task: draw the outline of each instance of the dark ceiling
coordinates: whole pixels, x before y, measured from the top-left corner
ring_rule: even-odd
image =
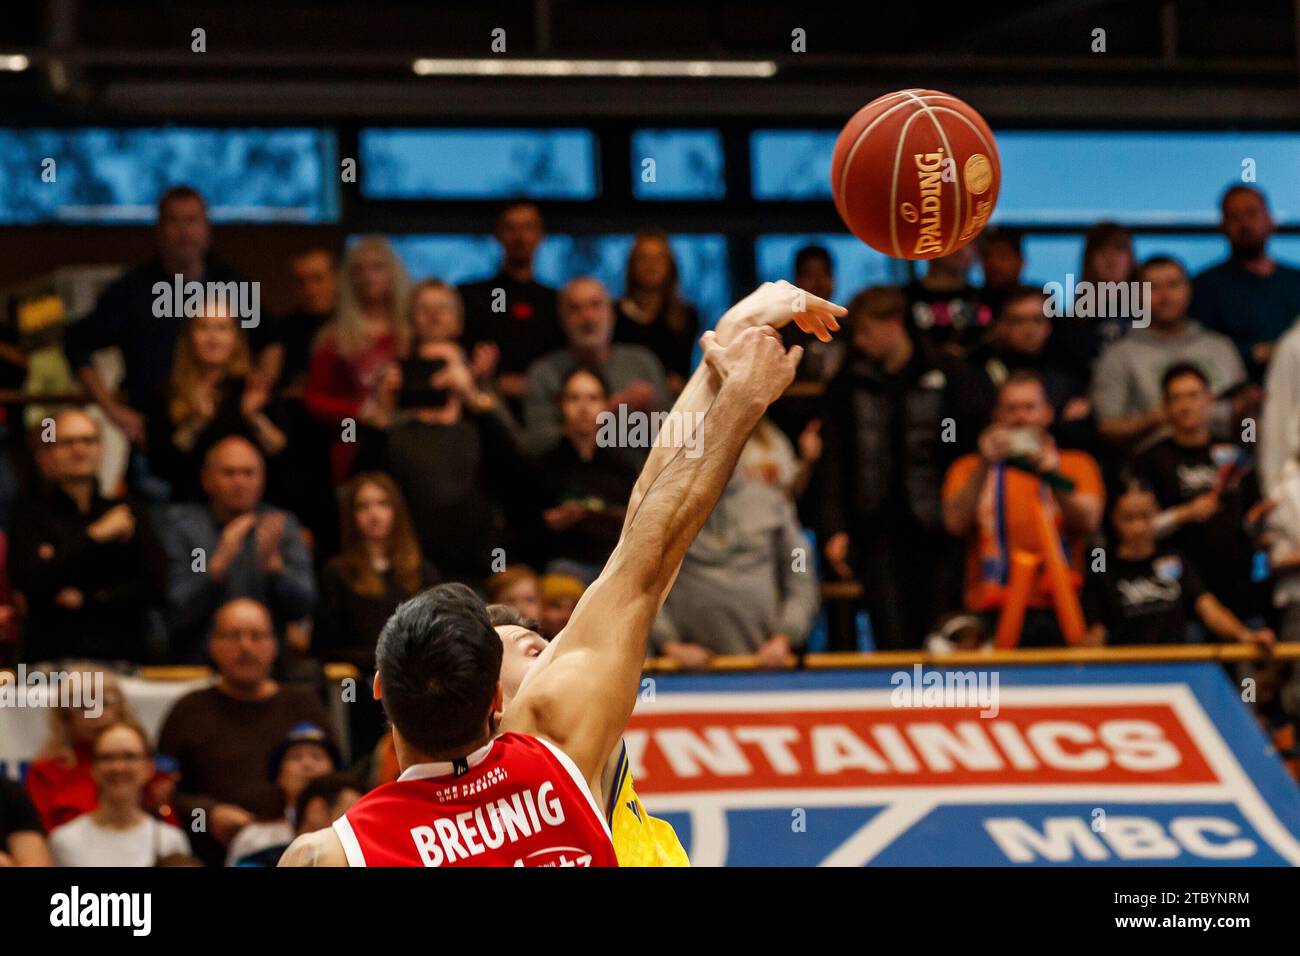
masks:
[[[223,3],[50,0],[6,9],[0,20],[0,54],[25,53],[33,64],[26,72],[0,74],[0,110],[12,121],[135,121],[141,118],[270,121],[286,117],[453,118],[459,121],[630,115],[690,120],[732,115],[791,119],[843,115],[881,91],[908,86],[938,86],[979,101],[994,121],[1300,126],[1300,70],[1297,66],[1297,0],[1163,0],[1014,2],[798,4],[760,0],[707,3],[582,0],[415,2],[227,0]],[[416,57],[491,57],[492,30],[504,29],[509,57],[762,59],[777,63],[773,79],[709,80],[456,78],[415,76],[410,66]],[[191,52],[191,31],[206,31],[206,53]],[[794,29],[806,31],[807,52],[791,52]],[[1091,51],[1095,29],[1106,31],[1106,53]]]

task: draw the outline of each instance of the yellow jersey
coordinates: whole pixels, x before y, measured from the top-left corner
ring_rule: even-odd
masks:
[[[626,746],[622,745],[611,791],[612,795],[607,812],[615,852],[620,866],[639,867],[664,866],[681,867],[690,866],[690,860],[671,825],[648,814],[635,790],[627,759]]]

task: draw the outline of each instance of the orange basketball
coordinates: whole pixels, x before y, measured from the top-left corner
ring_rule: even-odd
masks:
[[[982,117],[964,101],[935,90],[909,89],[881,96],[857,112],[847,123],[836,142],[832,160],[832,192],[838,213],[850,231],[877,251],[896,258],[922,260],[947,255],[971,242],[986,224],[997,202],[1001,175],[1000,160],[992,132]]]

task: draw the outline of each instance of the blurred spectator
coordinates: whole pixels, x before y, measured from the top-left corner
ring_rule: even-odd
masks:
[[[345,442],[343,428],[347,422],[370,422],[378,413],[378,387],[382,373],[406,347],[408,338],[407,311],[411,287],[407,273],[388,241],[380,236],[366,236],[350,248],[343,261],[343,278],[335,318],[321,330],[314,343],[304,395],[305,408],[334,430],[331,459],[335,481],[343,481],[351,469],[356,447],[354,438]]]
[[[394,424],[367,455],[367,463],[390,474],[407,500],[420,549],[444,579],[478,586],[489,572],[493,550],[504,545],[503,511],[520,463],[510,414],[494,394],[478,388],[458,344],[445,341],[428,341],[421,344],[415,360],[389,368],[382,386],[382,403]]]
[[[342,550],[325,566],[313,629],[313,650],[327,659],[346,661],[364,670],[373,668],[375,647],[382,628],[399,603],[440,581],[436,568],[422,558],[404,498],[392,478],[381,472],[366,472],[352,479],[342,490],[340,505]]]
[[[1276,342],[1266,374],[1259,425],[1258,442],[1259,481],[1263,491],[1270,492],[1284,480],[1287,467],[1300,456],[1300,350],[1300,323]]]
[[[208,255],[211,236],[206,204],[200,192],[181,185],[165,191],[159,202],[155,239],[158,255],[152,260],[127,272],[104,291],[91,313],[68,328],[63,345],[70,365],[92,398],[135,445],[142,445],[146,437],[146,412],[165,390],[181,325],[177,317],[156,315],[154,286],[161,282],[172,288],[179,274],[185,282],[241,282],[244,277]],[[90,362],[94,352],[115,346],[120,349],[124,365],[124,403],[107,388]]]
[[[318,572],[324,558],[336,552],[338,544],[337,506],[331,481],[296,483],[288,494],[286,477],[300,475],[322,476],[331,474],[331,448],[340,431],[337,424],[328,424],[309,412],[304,401],[305,384],[314,342],[334,314],[339,299],[339,270],[337,254],[329,248],[312,248],[296,256],[291,263],[295,299],[289,313],[275,317],[249,332],[259,377],[276,389],[266,414],[285,432],[286,445],[274,466],[268,468],[268,499],[291,509],[311,532],[315,542],[314,555]]]
[[[1293,459],[1284,466],[1281,480],[1275,484],[1272,493],[1261,510],[1267,509],[1266,535],[1269,546],[1270,567],[1274,578],[1273,603],[1278,612],[1280,640],[1287,642],[1300,641],[1300,463]]]
[[[1193,314],[1210,328],[1228,335],[1255,374],[1269,364],[1274,344],[1300,316],[1300,270],[1277,262],[1267,253],[1267,242],[1276,229],[1264,194],[1254,187],[1238,184],[1227,189],[1221,200],[1221,229],[1230,244],[1230,258],[1196,275],[1194,282]]]
[[[416,284],[411,295],[410,317],[411,339],[409,355],[418,355],[420,346],[427,342],[448,342],[460,344],[464,334],[464,313],[461,295],[455,287],[439,279],[425,279]],[[495,372],[499,359],[499,348],[493,343],[485,341],[474,344],[469,364],[475,383],[481,390],[490,391],[495,389]]]
[[[490,571],[493,550],[504,545],[503,513],[521,467],[511,418],[496,395],[478,388],[460,347],[448,341],[427,341],[420,345],[416,358],[387,370],[382,390],[384,408],[395,424],[370,443],[363,456],[368,467],[384,470],[394,478],[410,509],[412,522],[422,552],[444,579],[478,585]]]
[[[1075,314],[1054,317],[1049,349],[1056,361],[1073,366],[1076,375],[1085,380],[1091,377],[1093,366],[1101,352],[1129,329],[1130,316],[1108,315],[1100,316]],[[1077,284],[1078,296],[1086,289],[1093,289],[1096,293],[1134,280],[1136,264],[1130,231],[1113,222],[1101,222],[1087,231],[1081,268],[1081,279]]]
[[[651,639],[653,648],[688,668],[706,667],[714,655],[755,654],[763,667],[781,666],[792,652],[803,645],[819,606],[818,582],[806,556],[808,542],[799,526],[791,499],[779,480],[777,461],[794,459],[785,437],[773,424],[762,422],[749,439],[751,462],[756,457],[767,457],[771,466],[738,470],[686,554],[678,576],[655,623]],[[769,451],[777,444],[786,445],[780,452]]]
[[[0,773],[0,868],[18,866],[24,867],[49,866],[53,864],[39,815],[21,784]]]
[[[375,647],[384,625],[400,603],[441,580],[435,568],[422,558],[405,502],[394,480],[381,472],[367,472],[356,477],[344,487],[340,504],[342,551],[325,566],[312,632],[312,651],[324,660],[349,662],[361,672],[360,691],[350,710],[349,731],[352,755],[370,751],[385,728],[382,709],[369,690],[375,664]]]
[[[967,541],[966,610],[983,615],[987,632],[993,632],[993,620],[1004,601],[1012,554],[1018,549],[1041,558],[1046,551],[1037,510],[1041,507],[1060,537],[1059,545],[1069,557],[1076,589],[1081,585],[1085,546],[1100,524],[1105,496],[1098,464],[1083,451],[1058,450],[1048,431],[1054,416],[1041,381],[1032,372],[1013,373],[999,390],[993,424],[980,435],[978,452],[959,457],[948,470],[943,483],[943,520],[948,532]],[[1062,643],[1046,574],[1041,569],[1031,595],[1020,644],[1027,647]]]
[[[786,348],[799,344],[805,350],[796,372],[796,386],[768,410],[769,418],[799,447],[801,459],[811,465],[821,454],[821,430],[822,387],[838,373],[848,351],[844,336],[835,336],[830,343],[822,343],[816,336],[799,329],[793,321],[780,330]],[[794,262],[794,286],[831,302],[835,287],[833,261],[827,249],[819,245],[808,245],[798,249]],[[810,474],[802,474],[793,489],[802,521],[809,526],[819,526],[819,498],[813,494],[805,495]]]
[[[981,233],[976,244],[984,277],[984,284],[979,293],[979,301],[988,307],[992,317],[996,318],[1002,312],[1005,295],[1020,287],[1024,262],[1021,231],[1013,228],[995,226],[986,229]]]
[[[968,275],[975,258],[975,247],[968,245],[948,255],[930,260],[925,275],[909,283],[903,290],[908,300],[908,312],[911,328],[929,343],[940,346],[960,356],[977,342],[992,319],[992,310],[980,301],[980,292],[970,283]]]
[[[564,427],[558,397],[564,376],[575,367],[584,366],[598,371],[612,390],[607,407],[618,414],[620,406],[626,406],[626,412],[652,412],[668,407],[668,391],[663,367],[653,353],[641,346],[613,343],[614,315],[608,292],[602,283],[591,277],[580,277],[567,282],[560,296],[561,321],[569,345],[536,361],[528,370],[528,382],[524,405],[525,450],[534,455],[544,454],[556,446]]]
[[[1189,559],[1207,588],[1238,615],[1249,620],[1264,611],[1260,590],[1252,581],[1255,546],[1244,528],[1260,497],[1251,455],[1239,444],[1212,442],[1209,425],[1213,399],[1206,376],[1198,366],[1182,363],[1170,367],[1162,377],[1163,403],[1169,435],[1137,455],[1131,471],[1150,488],[1162,510],[1157,523],[1157,534]]]
[[[286,816],[288,838],[282,843],[269,843],[256,852],[243,855],[234,865],[244,867],[274,867],[294,837],[330,827],[337,820],[365,793],[364,787],[350,773],[332,772],[316,776],[306,782]],[[274,824],[277,837],[286,831],[280,824]],[[259,824],[251,824],[243,832],[254,830]]]
[[[92,773],[97,795],[97,805],[94,810],[56,828],[50,834],[50,847],[57,865],[67,867],[151,867],[163,856],[190,853],[189,839],[181,829],[157,819],[142,810],[142,796],[153,774],[152,752],[145,732],[138,724],[119,722],[103,726],[96,735],[92,744]]]
[[[943,530],[940,490],[945,469],[985,424],[987,401],[974,376],[959,359],[909,333],[905,324],[906,301],[899,289],[877,285],[858,294],[849,305],[850,354],[827,390],[823,405],[823,453],[819,476],[825,553],[831,569],[840,577],[853,578],[855,565],[860,572],[877,645],[886,649],[917,648],[944,604],[956,604],[956,548]]]
[[[1160,389],[1161,374],[1171,365],[1184,362],[1197,364],[1207,376],[1213,394],[1218,397],[1211,419],[1211,431],[1218,437],[1227,437],[1240,427],[1241,419],[1258,407],[1259,389],[1252,386],[1237,390],[1229,399],[1226,394],[1245,383],[1247,373],[1231,341],[1221,334],[1207,330],[1187,315],[1192,290],[1183,267],[1174,259],[1160,256],[1146,260],[1138,269],[1137,280],[1149,284],[1149,327],[1135,328],[1106,348],[1097,363],[1090,393],[1102,437],[1119,446],[1138,445],[1165,425],[1165,412]]]
[[[1213,634],[1225,640],[1271,645],[1275,639],[1268,629],[1252,630],[1245,625],[1209,591],[1193,565],[1175,548],[1157,544],[1158,510],[1155,496],[1143,485],[1134,481],[1116,497],[1110,513],[1114,536],[1103,570],[1090,565],[1084,590],[1084,610],[1090,644],[1180,644],[1188,641],[1188,620],[1198,617]]]
[[[35,501],[20,510],[15,520],[11,560],[12,579],[27,601],[28,615],[26,661],[47,660],[76,656],[100,660],[144,661],[149,651],[150,609],[161,601],[166,559],[144,511],[130,500],[105,498],[99,491],[97,475],[103,450],[97,421],[83,411],[69,408],[55,417],[48,461],[51,479]]]
[[[537,620],[541,614],[539,579],[534,569],[524,564],[511,564],[501,571],[491,575],[485,583],[485,590],[489,604],[501,604],[511,607],[521,616],[530,620]]]
[[[309,617],[316,598],[310,550],[295,516],[262,503],[264,470],[260,453],[244,438],[233,436],[221,440],[208,451],[200,478],[208,502],[179,504],[171,507],[166,539],[169,568],[166,576],[173,660],[195,662],[201,660],[202,640],[215,609],[235,598],[250,598],[269,607],[277,627]]]
[[[23,610],[19,607],[11,581],[10,570],[11,562],[8,536],[0,530],[0,667],[9,667],[16,664],[22,649],[23,639]]]
[[[261,375],[270,385],[281,384],[290,388],[301,388],[310,360],[313,341],[334,313],[338,303],[339,285],[339,265],[335,252],[326,248],[311,248],[295,256],[291,263],[294,297],[290,312],[272,318],[249,330],[250,343]]]
[[[1076,364],[1063,362],[1047,347],[1054,322],[1046,313],[1047,296],[1039,288],[1021,286],[1000,292],[1001,307],[983,342],[972,349],[968,362],[983,371],[994,391],[1015,371],[1032,371],[1041,378],[1054,412],[1053,434],[1061,445],[1068,447],[1086,447],[1091,436],[1091,406],[1087,396],[1087,379],[1078,375]]]
[[[493,343],[499,351],[497,387],[501,394],[515,401],[525,394],[527,369],[536,360],[565,344],[557,318],[556,291],[534,280],[534,258],[544,236],[543,220],[537,206],[533,202],[517,201],[504,206],[497,219],[494,234],[503,251],[499,272],[490,278],[460,287],[466,319],[464,345],[471,355],[477,343]]]
[[[116,676],[110,672],[103,672],[103,691],[98,715],[93,716],[80,706],[51,707],[49,714],[49,733],[37,758],[29,766],[26,779],[28,792],[44,823],[46,830],[51,830],[96,808],[97,796],[92,770],[92,745],[97,733],[105,727],[121,722],[133,723],[135,719]],[[65,666],[69,672],[90,672],[94,665],[71,663]]]
[[[326,728],[330,723],[321,702],[306,688],[279,685],[270,675],[278,650],[269,610],[255,601],[239,598],[222,606],[214,616],[207,647],[218,676],[213,686],[191,692],[178,700],[166,718],[159,739],[159,751],[176,760],[181,771],[176,802],[179,817],[187,827],[202,819],[206,830],[195,832],[195,852],[208,863],[220,865],[227,847],[238,832],[256,818],[273,818],[283,811],[283,800],[275,784],[265,776],[272,755],[293,727],[305,721]]]
[[[201,500],[200,469],[208,450],[222,438],[238,434],[258,447],[267,462],[268,471],[275,476],[287,441],[282,422],[270,405],[269,382],[259,374],[252,374],[248,345],[235,319],[214,309],[188,319],[178,341],[170,379],[164,399],[150,414],[148,452],[152,472],[171,484],[171,501]]]
[[[657,230],[641,230],[636,235],[627,260],[625,293],[617,302],[614,341],[641,346],[653,352],[665,370],[672,394],[680,392],[690,374],[693,351],[699,331],[699,315],[694,307],[680,295],[678,266],[665,232]]]
[[[541,614],[538,620],[540,634],[548,641],[553,640],[567,624],[576,604],[581,597],[585,589],[581,581],[571,575],[559,574],[546,574],[539,581]]]
[[[252,858],[273,848],[285,849],[295,836],[295,808],[306,786],[313,780],[339,770],[340,756],[333,742],[322,728],[308,721],[293,727],[277,747],[271,757],[268,776],[275,784],[283,798],[284,812],[275,819],[253,822],[242,828],[230,843],[226,858],[226,866],[249,865],[254,862]]]
[[[837,338],[828,343],[823,343],[815,336],[800,329],[792,322],[782,328],[781,333],[787,348],[796,344],[803,346],[805,351],[796,374],[796,380],[824,382],[829,381],[837,371],[845,353],[844,343]],[[826,301],[833,301],[835,287],[834,266],[830,252],[821,245],[809,245],[800,248],[796,253],[793,265],[793,285]],[[815,411],[816,398],[807,403],[809,414],[787,427],[787,434],[798,434]],[[779,404],[773,411],[781,410]]]
[[[604,447],[598,439],[601,426],[598,417],[609,402],[608,388],[599,374],[579,365],[562,377],[559,400],[563,424],[558,444],[538,460],[534,469],[538,485],[537,498],[545,533],[545,548],[548,559],[547,572],[571,574],[588,585],[594,580],[617,543],[622,530],[628,500],[639,473],[637,465],[620,447]]]

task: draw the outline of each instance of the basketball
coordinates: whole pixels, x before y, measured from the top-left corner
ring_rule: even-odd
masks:
[[[844,127],[837,140],[832,157],[832,192],[837,211],[849,230],[872,248],[893,258],[923,260],[947,255],[973,241],[988,221],[998,198],[1001,176],[1000,159],[991,130],[979,113],[960,99],[936,90],[910,89],[883,95],[859,110]]]

